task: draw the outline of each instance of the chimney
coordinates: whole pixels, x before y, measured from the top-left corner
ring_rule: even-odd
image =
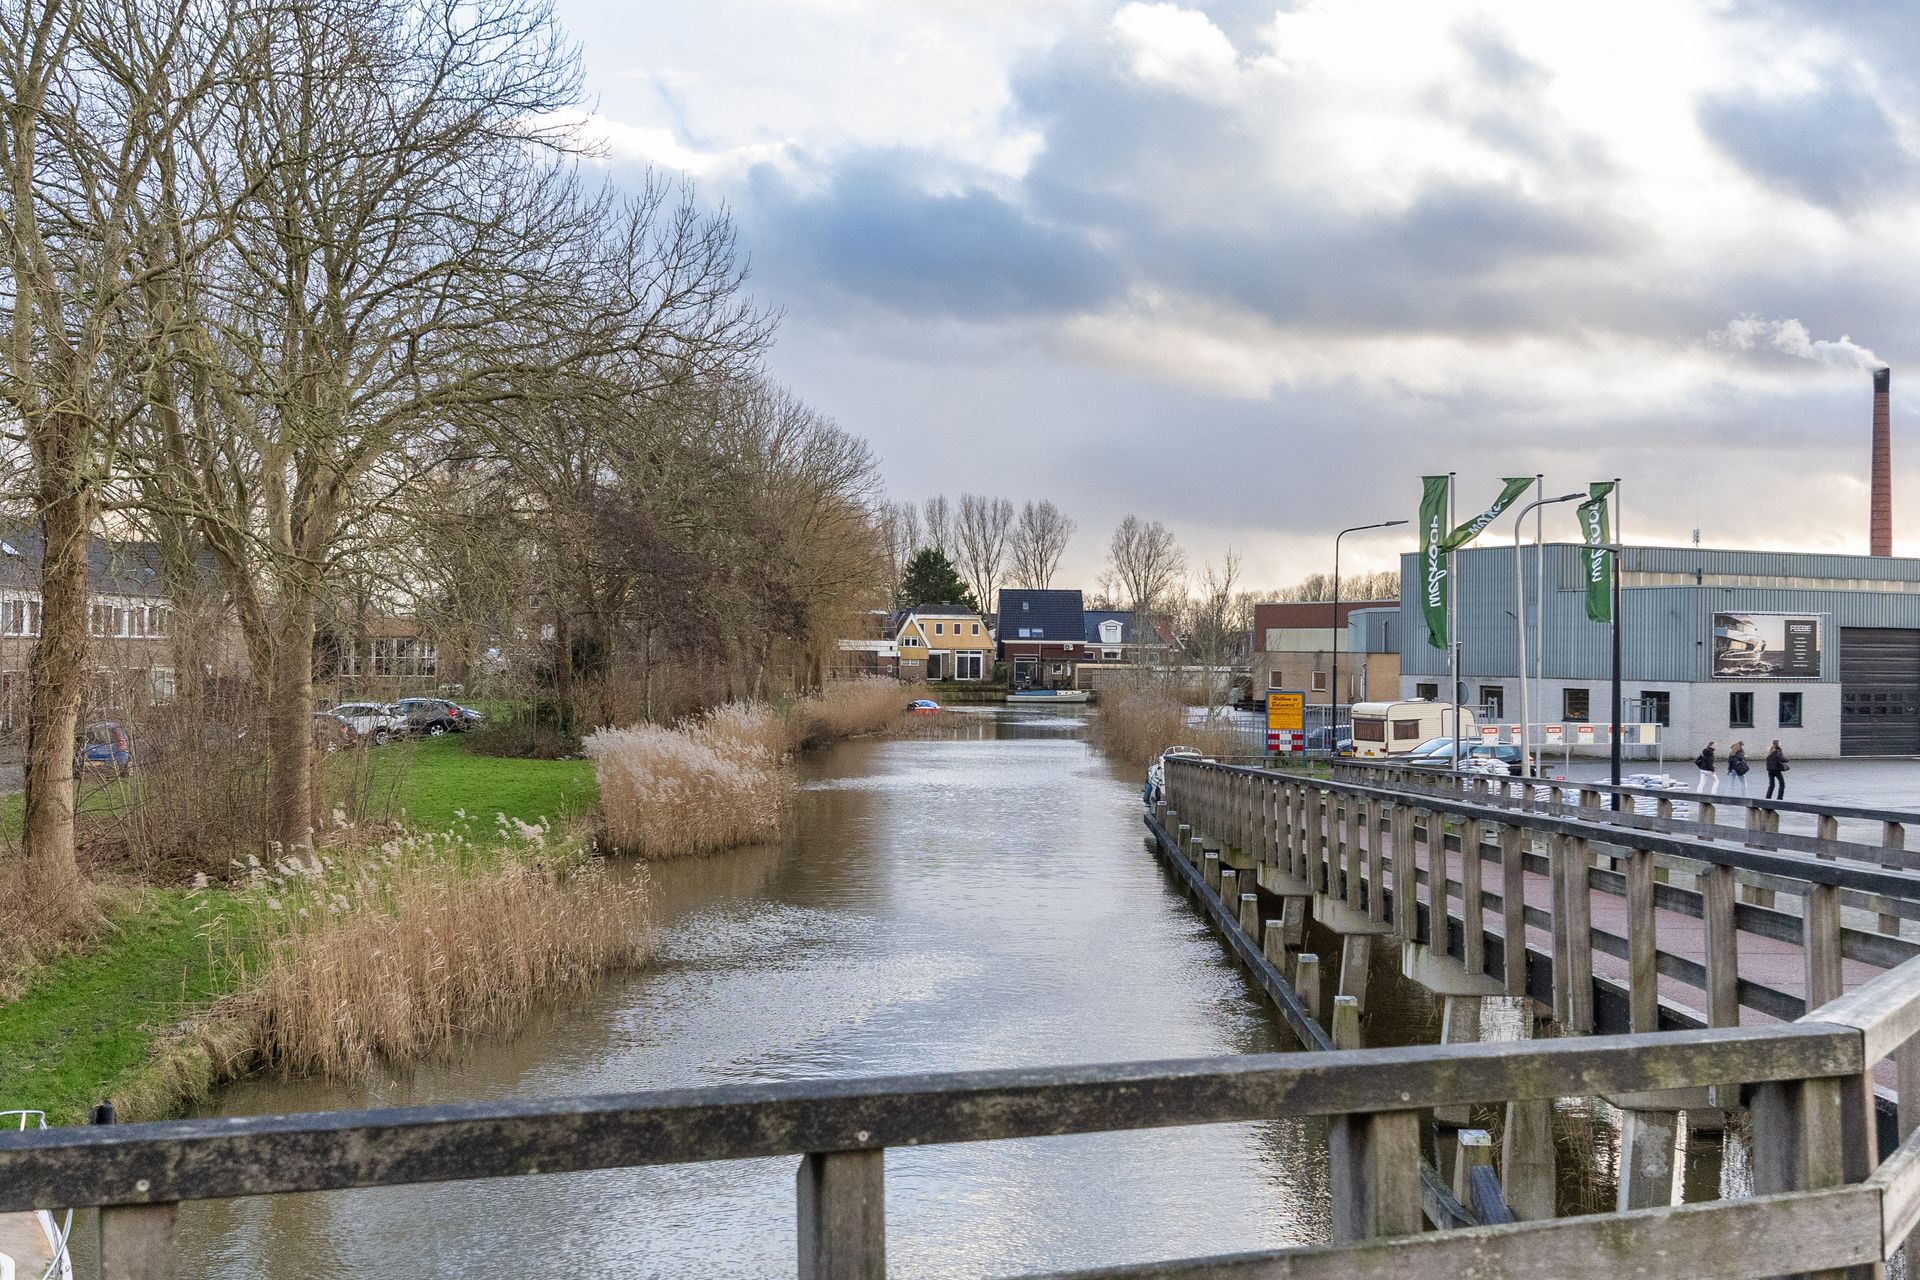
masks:
[[[1892,554],[1892,538],[1889,392],[1890,388],[1890,368],[1882,367],[1874,371],[1870,546],[1870,555],[1889,558]]]

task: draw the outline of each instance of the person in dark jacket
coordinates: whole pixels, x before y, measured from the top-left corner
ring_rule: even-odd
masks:
[[[1709,741],[1695,761],[1699,776],[1696,785],[1696,791],[1705,794],[1715,794],[1718,790],[1718,778],[1715,771],[1716,745],[1715,741]]]
[[[1730,794],[1737,788],[1737,793],[1745,797],[1748,793],[1745,779],[1750,767],[1745,753],[1743,741],[1735,741],[1727,756],[1727,770]]]
[[[1786,784],[1784,775],[1790,766],[1784,754],[1780,741],[1775,739],[1765,758],[1765,769],[1768,776],[1768,786],[1766,797],[1770,799],[1777,798],[1785,800],[1786,796]]]

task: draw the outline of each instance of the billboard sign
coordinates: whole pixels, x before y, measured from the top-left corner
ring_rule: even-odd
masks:
[[[1266,695],[1267,723],[1267,746],[1269,752],[1291,752],[1304,750],[1304,712],[1306,697],[1305,692],[1269,689]]]
[[[1713,616],[1713,679],[1743,680],[1819,679],[1822,669],[1822,615],[1743,612],[1716,612]]]

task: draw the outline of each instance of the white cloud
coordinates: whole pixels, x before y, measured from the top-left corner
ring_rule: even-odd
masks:
[[[1128,53],[1133,73],[1145,80],[1169,84],[1190,92],[1216,93],[1237,69],[1238,57],[1228,37],[1203,13],[1168,3],[1131,1],[1114,13],[1111,26]]]

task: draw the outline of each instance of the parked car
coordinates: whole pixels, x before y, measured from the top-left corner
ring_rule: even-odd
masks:
[[[332,713],[346,720],[358,738],[370,740],[377,745],[384,745],[394,737],[406,734],[410,727],[408,715],[393,705],[369,702],[341,704],[332,708]]]
[[[393,704],[393,708],[407,719],[411,732],[434,736],[439,736],[449,732],[460,732],[469,726],[465,711],[457,704],[445,699],[422,697],[401,699]]]
[[[343,716],[333,711],[313,712],[312,721],[315,748],[331,751],[349,748],[355,744],[357,736],[350,722]]]
[[[486,720],[485,714],[473,707],[463,704],[455,704],[461,715],[463,729],[478,729],[484,727]]]
[[[1305,737],[1305,749],[1316,751],[1330,751],[1342,755],[1352,755],[1353,744],[1350,725],[1328,726],[1323,725],[1308,731]]]
[[[111,769],[117,776],[125,777],[131,772],[132,752],[130,735],[120,722],[106,721],[86,725],[76,735],[74,754],[74,777],[79,778],[87,768]]]
[[[1510,773],[1519,773],[1522,754],[1519,747],[1503,743],[1497,744],[1473,743],[1466,745],[1462,763],[1463,771],[1476,759],[1496,760],[1505,765]],[[1449,739],[1439,739],[1439,746],[1416,756],[1394,761],[1415,768],[1447,769],[1452,765],[1454,743]]]

